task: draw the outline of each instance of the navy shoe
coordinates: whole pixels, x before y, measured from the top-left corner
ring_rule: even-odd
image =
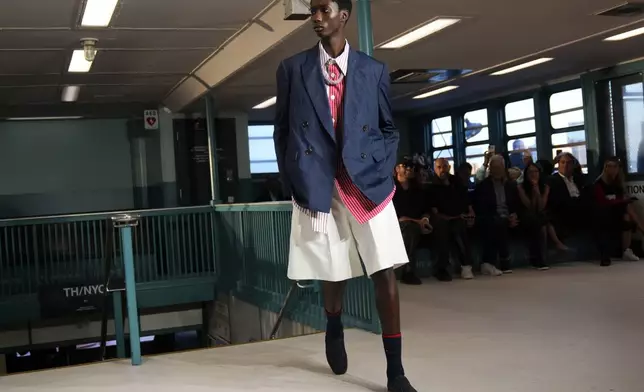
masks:
[[[334,374],[338,375],[342,375],[346,373],[348,368],[348,360],[344,342],[344,337],[342,336],[334,338],[327,336],[325,337],[326,355],[327,361]]]
[[[387,387],[389,392],[418,392],[410,383],[408,379],[404,376],[399,376],[395,378],[388,381]]]

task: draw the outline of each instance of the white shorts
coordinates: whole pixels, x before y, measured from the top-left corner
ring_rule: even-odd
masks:
[[[395,208],[391,202],[376,216],[364,224],[359,224],[341,200],[335,188],[327,224],[327,234],[317,232],[313,230],[311,217],[293,207],[288,270],[288,278],[292,280],[319,280],[337,282],[364,275],[365,269],[368,276],[385,269],[396,268],[409,262],[406,252]]]

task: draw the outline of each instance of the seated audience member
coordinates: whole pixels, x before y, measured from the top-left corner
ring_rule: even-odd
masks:
[[[536,164],[540,167],[542,175],[546,178],[554,173],[554,166],[552,162],[548,160],[543,159],[536,161]]]
[[[463,279],[473,279],[471,249],[467,229],[473,226],[475,217],[474,211],[470,203],[468,189],[456,176],[450,174],[451,167],[446,159],[440,158],[435,161],[434,171],[435,177],[431,188],[431,200],[430,200],[432,215],[435,220],[441,222],[441,230],[445,230],[445,236],[456,252],[461,266],[461,275]],[[449,252],[446,260],[439,260],[444,264],[436,267],[435,274],[449,275],[447,263],[449,263]],[[448,251],[450,247],[446,244]]]
[[[481,269],[482,273],[494,276],[498,276],[504,273],[512,273],[508,239],[510,228],[518,227],[519,221],[517,214],[518,202],[518,196],[515,184],[507,180],[507,174],[505,168],[505,162],[502,156],[496,155],[489,160],[489,176],[476,187],[474,198],[475,211],[477,215],[477,221],[480,228],[483,252]]]
[[[524,180],[524,176],[525,168],[527,168],[530,164],[534,163],[531,151],[527,149],[523,151],[522,159],[523,165],[523,169],[524,169],[517,180],[517,184],[521,184]]]
[[[519,183],[519,179],[521,178],[522,174],[522,172],[520,168],[516,167],[513,167],[508,169],[508,180],[514,182]]]
[[[521,225],[525,230],[526,239],[529,247],[531,264],[536,268],[540,270],[545,270],[549,269],[545,260],[545,246],[547,235],[547,227],[548,223],[545,211],[549,190],[542,178],[540,169],[535,163],[528,163],[523,173],[524,181],[517,187],[519,198],[524,206],[519,215]]]
[[[637,228],[644,233],[644,226],[632,205],[633,200],[624,196],[624,179],[620,160],[616,157],[611,157],[605,161],[602,174],[595,182],[593,191],[595,204],[597,208],[593,213],[596,237],[600,250],[602,267],[611,265],[610,255],[611,251],[611,240],[615,238],[615,234],[621,234],[621,240],[622,260],[627,261],[638,261],[639,259],[631,249],[632,232]]]
[[[418,285],[422,283],[416,274],[416,267],[417,263],[416,252],[422,236],[431,233],[433,229],[430,223],[425,193],[413,179],[414,163],[410,160],[404,159],[395,168],[396,174],[395,179],[396,189],[393,200],[409,261],[403,268],[403,272],[401,276],[401,283]]]
[[[550,189],[546,208],[549,214],[549,218],[558,235],[564,234],[569,234],[573,231],[583,229],[585,220],[584,218],[585,210],[582,201],[581,193],[583,189],[583,184],[581,178],[574,175],[576,170],[575,165],[576,160],[572,154],[568,153],[562,153],[558,158],[558,171],[549,178],[548,185]]]
[[[491,157],[495,155],[487,150],[484,154],[484,160],[483,164],[479,167],[475,173],[475,183],[478,184],[487,178],[489,173],[489,164]]]
[[[471,179],[472,175],[472,165],[464,161],[456,170],[456,177],[460,182],[465,187],[470,190],[474,190],[474,183]]]

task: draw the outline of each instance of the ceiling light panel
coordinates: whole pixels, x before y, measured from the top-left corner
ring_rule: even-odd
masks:
[[[119,0],[86,0],[86,2],[81,23],[81,27],[107,27],[110,23]]]
[[[627,39],[644,34],[644,27],[643,27],[632,30],[619,34],[604,39],[604,41],[619,41]]]
[[[413,99],[422,99],[437,95],[451,91],[456,89],[460,87],[458,86],[447,86],[442,88],[441,88],[424,93],[413,97]]]
[[[548,62],[554,60],[553,58],[540,58],[524,63],[505,69],[493,73],[490,75],[497,76],[504,75],[528,68]]]
[[[462,19],[454,18],[437,18],[411,30],[381,45],[377,46],[378,49],[398,49],[425,38],[459,22]]]
[[[276,102],[277,96],[270,98],[267,100],[253,107],[253,109],[264,109],[269,107],[275,104]]]
[[[73,73],[84,73],[89,72],[92,66],[93,61],[88,61],[85,59],[84,50],[74,50],[71,60],[69,65],[68,72]]]

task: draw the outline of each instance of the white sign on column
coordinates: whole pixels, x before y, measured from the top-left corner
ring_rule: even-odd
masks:
[[[644,216],[644,181],[630,181],[625,183],[626,193],[625,197],[631,197],[636,198],[639,200],[633,203],[634,209],[640,216]]]
[[[159,117],[158,110],[145,110],[144,113],[144,125],[146,130],[158,130],[159,128]]]

